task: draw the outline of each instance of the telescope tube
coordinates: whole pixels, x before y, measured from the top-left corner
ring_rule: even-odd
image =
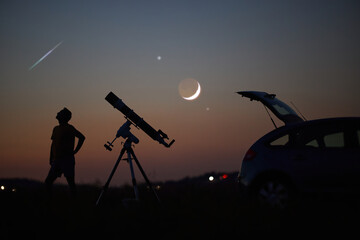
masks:
[[[149,136],[154,140],[157,141],[167,147],[170,147],[175,141],[176,140],[172,140],[169,144],[165,142],[164,138],[165,139],[168,139],[167,135],[160,130],[160,129],[157,131],[153,128],[131,109],[120,99],[113,93],[111,91],[105,98],[113,107],[117,109],[125,115],[127,119],[131,120],[133,124],[141,129]]]

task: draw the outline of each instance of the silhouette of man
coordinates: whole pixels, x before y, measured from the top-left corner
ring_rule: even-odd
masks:
[[[57,114],[56,118],[60,124],[54,127],[51,137],[52,141],[50,153],[50,163],[51,167],[49,171],[48,175],[45,181],[46,186],[50,199],[52,195],[52,187],[55,180],[63,174],[64,174],[69,186],[72,197],[75,198],[76,196],[75,173],[75,159],[74,155],[79,151],[82,146],[86,137],[67,122],[71,119],[72,114],[66,107],[59,112]],[[76,148],[74,150],[75,142],[75,136],[78,140]]]

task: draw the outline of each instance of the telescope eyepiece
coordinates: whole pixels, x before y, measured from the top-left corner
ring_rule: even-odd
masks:
[[[159,128],[158,133],[163,137],[161,138],[169,139],[167,135],[168,134],[166,134],[161,130]]]

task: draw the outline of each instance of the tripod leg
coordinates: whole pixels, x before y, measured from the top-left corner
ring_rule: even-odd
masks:
[[[116,162],[108,179],[102,190],[96,203],[96,205],[97,207],[100,203],[100,201],[103,195],[108,188],[108,187],[113,176],[123,155],[125,152],[125,148],[122,149],[117,161]]]
[[[160,200],[156,192],[151,183],[147,177],[138,160],[135,155],[133,150],[131,149],[129,149],[128,152],[130,152],[134,159],[139,169],[148,185],[151,189],[158,202],[159,204],[160,202]]]
[[[131,175],[132,179],[133,189],[134,187],[135,198],[138,202],[139,198],[139,194],[136,182],[136,180],[133,167],[132,163],[131,154],[128,149],[127,153],[128,155],[128,160],[130,168]]]

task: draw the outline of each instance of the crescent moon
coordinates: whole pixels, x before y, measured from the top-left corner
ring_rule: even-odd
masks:
[[[193,100],[195,99],[200,95],[201,89],[199,82],[197,82],[198,86],[197,90],[196,91],[192,96],[188,97],[182,97],[186,100]]]

